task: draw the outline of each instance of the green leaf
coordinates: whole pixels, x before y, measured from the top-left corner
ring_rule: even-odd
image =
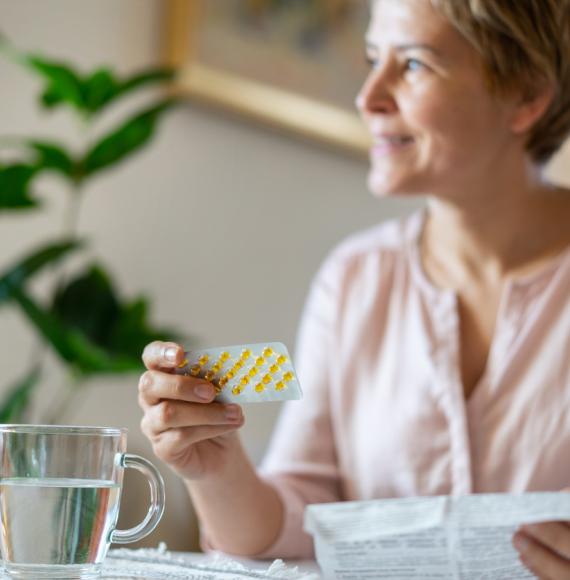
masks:
[[[50,60],[40,56],[29,55],[23,58],[22,62],[45,79],[47,84],[42,97],[42,103],[47,107],[51,108],[63,102],[67,102],[81,112],[84,108],[81,77],[69,66],[65,64]]]
[[[17,50],[4,36],[0,41],[0,51],[17,64],[32,70],[45,80],[46,84],[39,102],[46,108],[52,108],[66,101],[79,110],[82,110],[81,77],[67,65],[51,60],[39,55],[28,55]]]
[[[122,84],[120,84],[118,95],[123,96],[144,86],[160,83],[170,82],[175,78],[176,70],[169,68],[158,68],[144,71],[136,74],[124,80]]]
[[[52,311],[66,326],[80,332],[91,342],[101,348],[111,357],[126,357],[139,362],[144,346],[153,340],[172,339],[176,336],[174,332],[152,328],[147,322],[148,304],[144,298],[138,298],[131,302],[123,303],[115,291],[110,277],[100,266],[92,265],[58,292],[54,300]]]
[[[86,108],[91,114],[100,112],[107,106],[118,99],[143,87],[154,84],[168,82],[174,78],[175,72],[173,69],[164,68],[150,69],[136,74],[121,81],[115,78],[112,71],[105,68],[96,71],[89,77],[84,80],[83,88],[84,100]]]
[[[83,163],[85,175],[89,175],[122,161],[148,143],[153,135],[157,121],[162,114],[178,102],[173,99],[169,99],[140,113],[104,138],[89,151]]]
[[[114,293],[109,276],[100,268],[92,265],[88,270],[59,290],[54,299],[52,311],[66,325],[78,330],[98,346],[105,347],[108,343],[112,328],[118,318],[120,309],[119,302]]]
[[[85,376],[99,373],[112,373],[131,372],[140,370],[141,366],[140,360],[135,360],[125,357],[110,357],[106,352],[89,341],[82,333],[63,324],[56,315],[40,307],[21,288],[12,288],[12,295],[28,318],[48,343],[60,357],[64,361]]]
[[[98,112],[111,101],[119,93],[119,85],[115,79],[112,72],[108,69],[103,68],[97,70],[90,76],[83,81],[83,91],[85,106],[90,113]]]
[[[31,394],[38,383],[40,376],[39,368],[34,368],[22,379],[9,389],[7,395],[0,406],[0,424],[13,423],[17,423],[21,422],[24,412],[28,405]]]
[[[139,357],[147,344],[155,340],[161,340],[165,341],[176,340],[179,338],[179,333],[170,329],[157,329],[150,326],[147,320],[148,314],[148,302],[144,297],[140,297],[122,307],[118,319],[112,330],[110,337],[109,347],[111,351],[117,352],[134,357]]]
[[[40,96],[39,103],[40,101],[40,105],[47,109],[52,109],[64,101],[64,100],[57,91],[55,91],[48,87]]]
[[[75,240],[68,240],[45,246],[29,255],[0,275],[0,304],[10,298],[12,293],[12,288],[17,288],[24,284],[29,278],[48,265],[53,264],[71,252],[79,248],[84,244]]]
[[[147,69],[123,79],[116,78],[112,70],[106,67],[100,68],[84,76],[67,63],[61,62],[39,55],[21,53],[0,35],[0,50],[8,56],[13,61],[30,69],[44,79],[46,83],[40,98],[40,104],[47,109],[52,109],[62,104],[66,103],[86,116],[98,113],[115,100],[133,92],[144,86],[171,81],[175,75],[175,69],[161,67]]]
[[[64,148],[59,145],[54,143],[35,141],[29,141],[28,145],[39,155],[35,166],[38,171],[43,170],[52,170],[60,173],[66,177],[74,177],[77,171],[73,160],[71,156]]]
[[[0,167],[0,209],[22,210],[36,207],[39,203],[30,197],[29,185],[36,171],[36,166],[20,163],[4,167]]]

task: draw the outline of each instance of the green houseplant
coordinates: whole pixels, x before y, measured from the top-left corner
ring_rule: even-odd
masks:
[[[126,119],[103,137],[91,144],[88,140],[90,129],[112,105],[149,87],[169,83],[174,71],[162,68],[147,69],[121,79],[110,68],[101,68],[84,75],[69,65],[36,55],[21,53],[0,36],[0,52],[38,76],[42,83],[39,105],[47,111],[64,108],[77,117],[82,128],[85,146],[79,151],[72,151],[62,143],[31,138],[0,138],[0,214],[29,212],[40,209],[35,190],[37,179],[48,172],[55,173],[67,183],[67,223],[61,237],[34,248],[7,267],[0,266],[0,307],[18,307],[38,334],[41,346],[34,362],[13,385],[3,385],[4,399],[0,401],[0,422],[25,422],[28,418],[31,398],[44,379],[44,354],[50,348],[64,367],[69,380],[58,396],[57,404],[41,418],[42,422],[58,422],[73,398],[90,379],[96,376],[135,372],[141,369],[141,351],[150,339],[179,337],[173,330],[154,328],[148,321],[149,302],[144,296],[125,301],[117,292],[114,281],[101,263],[86,264],[82,272],[69,276],[65,269],[67,258],[87,247],[77,229],[85,185],[104,171],[130,158],[150,142],[161,117],[176,104],[174,98],[163,98]],[[38,300],[29,289],[31,280],[44,270],[49,270],[56,281],[47,299]]]

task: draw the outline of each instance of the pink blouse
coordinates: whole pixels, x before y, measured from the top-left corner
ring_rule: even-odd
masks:
[[[279,491],[285,507],[285,523],[275,544],[261,556],[312,557],[312,539],[302,531],[303,511],[309,503],[426,495],[559,490],[570,484],[570,249],[531,275],[511,281],[504,290],[486,370],[467,402],[464,398],[459,361],[459,323],[456,293],[435,288],[422,270],[417,246],[425,214],[420,212],[404,219],[384,224],[346,240],[329,256],[315,279],[304,312],[297,344],[296,366],[305,399],[285,406],[261,472]]]

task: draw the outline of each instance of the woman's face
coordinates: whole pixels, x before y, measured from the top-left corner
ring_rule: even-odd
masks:
[[[357,99],[357,105],[373,137],[369,185],[374,194],[429,194],[458,197],[468,183],[491,177],[517,138],[509,128],[514,106],[491,95],[486,85],[479,56],[467,41],[431,5],[429,0],[376,0],[366,38],[368,58],[371,64],[371,71]]]

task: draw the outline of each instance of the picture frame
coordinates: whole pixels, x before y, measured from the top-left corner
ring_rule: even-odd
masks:
[[[290,90],[204,62],[198,48],[200,36],[209,25],[205,20],[204,1],[218,2],[217,9],[227,0],[165,0],[163,61],[179,71],[172,90],[176,94],[207,105],[219,108],[306,140],[321,143],[360,158],[367,157],[370,146],[370,137],[354,106],[350,108],[304,94],[302,90]],[[362,65],[364,65],[364,41],[362,40]]]

